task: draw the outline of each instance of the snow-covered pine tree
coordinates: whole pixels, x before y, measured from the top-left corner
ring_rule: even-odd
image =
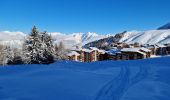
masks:
[[[39,33],[36,27],[34,26],[32,29],[31,33],[27,38],[25,42],[25,46],[27,47],[23,48],[27,51],[25,52],[26,56],[26,63],[36,64],[40,63],[39,59],[39,55],[40,49],[39,51],[40,42],[41,42],[39,38]]]
[[[47,64],[55,62],[54,61],[54,50],[53,41],[51,35],[49,35],[46,31],[42,33],[40,34],[42,34],[41,37],[43,52],[42,57],[43,55],[42,59],[43,57],[43,63]]]
[[[33,64],[48,64],[54,62],[53,53],[53,45],[51,36],[46,33],[48,32],[39,33],[36,27],[34,26],[31,33],[27,38],[23,47],[24,58],[25,63],[30,64],[28,63]]]

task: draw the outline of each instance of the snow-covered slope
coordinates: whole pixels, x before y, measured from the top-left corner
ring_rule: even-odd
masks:
[[[120,41],[121,42],[132,43],[137,42],[141,44],[151,44],[162,43],[162,44],[166,43],[170,43],[170,37],[169,39],[170,35],[170,30],[151,30],[143,32],[134,31],[130,32],[126,32],[123,37]]]
[[[133,43],[137,42],[141,44],[151,44],[162,43],[160,44],[170,43],[170,29],[165,29],[167,30],[151,30],[143,32],[139,31],[131,31],[122,33],[120,36],[118,35],[113,34],[111,35],[101,35],[94,33],[89,32],[87,33],[78,33],[66,34],[54,32],[55,33],[48,33],[51,34],[55,43],[63,42],[66,48],[75,48],[73,47],[84,45],[91,42],[105,38],[107,38],[111,36],[114,37],[112,42],[113,42],[115,38],[116,41],[119,40],[119,42]],[[20,32],[16,32],[2,31],[4,32],[0,32],[0,41],[1,45],[3,43],[13,45],[22,45],[23,40],[26,35],[24,33]],[[116,37],[117,35],[118,37]],[[111,42],[110,40],[109,42]]]
[[[90,42],[104,38],[108,37],[108,35],[99,35],[95,33],[87,32],[89,33],[75,33],[69,34],[55,33],[50,33],[55,41],[55,43],[58,43],[62,41],[66,47],[67,48],[71,48],[77,46],[83,45]]]
[[[0,67],[0,100],[169,100],[170,96],[170,77],[169,79],[170,73],[170,57],[164,57],[160,58],[148,59],[143,60],[125,61],[108,61],[89,63],[84,63],[65,61],[55,63],[50,65],[20,65],[16,66]]]
[[[89,33],[79,33],[65,34],[57,32],[53,32],[55,33],[48,33],[51,34],[53,39],[55,42],[56,43],[63,42],[66,47],[67,48],[71,48],[76,46],[83,45],[89,42],[90,42],[103,38],[107,37],[107,35],[99,35],[95,33],[87,32]],[[21,46],[24,40],[24,37],[27,35],[21,32],[15,32],[3,31],[1,32],[0,33],[0,44],[5,44],[13,46]]]

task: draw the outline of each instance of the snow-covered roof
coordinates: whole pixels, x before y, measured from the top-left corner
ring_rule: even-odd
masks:
[[[87,52],[89,53],[93,51],[93,50],[86,49],[82,49],[82,51]]]
[[[108,54],[112,55],[116,55],[116,53],[120,53],[120,50],[115,49],[111,49],[111,50],[105,52]]]
[[[146,48],[158,48],[158,46],[154,45],[150,45],[146,46]]]
[[[106,51],[104,50],[98,50],[98,52],[102,53],[100,54],[105,54]]]
[[[140,48],[139,49],[146,52],[150,52],[152,51],[146,48],[142,47]]]
[[[140,50],[139,48],[124,48],[120,50],[123,52],[136,52]]]
[[[92,50],[100,50],[98,48],[94,47],[88,47]]]
[[[80,54],[75,51],[69,51],[71,52],[67,54],[67,56],[71,56],[76,55],[74,56],[79,56]]]
[[[120,51],[125,52],[136,52],[142,54],[143,55],[147,55],[145,53],[140,51],[142,49],[140,48],[124,48]]]
[[[161,47],[167,47],[165,45],[161,44],[156,44],[156,46]]]

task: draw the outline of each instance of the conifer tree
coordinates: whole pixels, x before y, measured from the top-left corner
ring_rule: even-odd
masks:
[[[53,53],[54,53],[53,50],[53,44],[51,36],[47,34],[47,32],[40,33],[35,26],[34,26],[32,30],[30,35],[26,39],[25,43],[23,47],[24,59],[25,63],[30,64],[28,63],[33,64],[48,64],[54,62]]]

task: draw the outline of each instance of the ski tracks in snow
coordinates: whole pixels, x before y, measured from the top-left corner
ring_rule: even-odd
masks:
[[[144,79],[147,75],[148,72],[146,67],[141,66],[139,67],[139,71],[134,77],[130,78],[131,73],[130,68],[126,66],[122,66],[121,69],[121,70],[118,76],[109,82],[102,88],[101,89],[97,95],[95,99],[96,100],[120,100],[121,98],[124,94],[130,87]]]

